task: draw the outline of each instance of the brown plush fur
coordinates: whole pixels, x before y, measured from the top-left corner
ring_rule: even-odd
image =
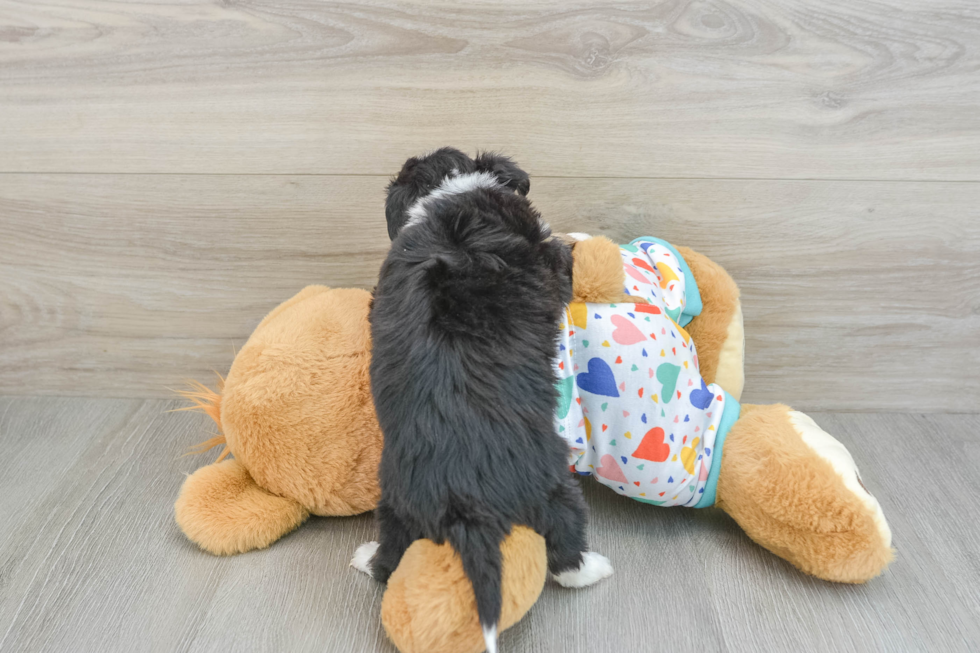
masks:
[[[717,506],[732,516],[753,540],[808,573],[830,581],[860,583],[880,574],[893,557],[893,552],[882,541],[871,513],[859,498],[849,491],[831,465],[806,445],[789,421],[787,405],[743,406],[741,417],[731,429],[724,444],[722,464],[717,489]]]
[[[383,441],[369,393],[370,340],[366,317],[371,294],[362,290],[310,286],[269,313],[237,355],[220,394],[197,387],[185,394],[215,420],[223,434],[203,444],[205,448],[225,441],[235,460],[203,468],[187,479],[175,508],[178,523],[188,537],[210,552],[228,554],[264,547],[302,522],[307,513],[322,515],[350,515],[373,509],[380,495],[376,473]]]
[[[229,554],[267,546],[300,524],[308,514],[345,515],[373,509],[379,496],[376,474],[382,441],[370,397],[368,374],[370,347],[367,319],[369,294],[361,290],[334,290],[312,285],[270,312],[236,358],[222,392],[213,394],[197,386],[187,397],[215,419],[224,434],[204,444],[220,444],[222,436],[236,459],[202,468],[186,480],[176,505],[177,521],[188,537],[212,553]],[[879,573],[893,555],[875,536],[873,518],[859,500],[849,493],[830,465],[807,448],[788,420],[785,406],[747,407],[727,437],[718,489],[718,505],[730,513],[754,540],[809,573],[831,580],[859,583]],[[483,650],[483,639],[477,621],[473,591],[452,548],[423,540],[413,544],[392,576],[382,603],[382,622],[390,638],[403,653]],[[738,309],[738,288],[722,268],[691,249],[680,248],[700,288],[705,310],[686,327],[698,349],[702,375],[712,381],[730,341],[730,327]],[[536,600],[545,582],[546,554],[542,538],[519,526],[502,545],[504,560],[502,631],[520,619]],[[575,244],[574,292],[578,301],[623,302],[623,271],[618,250],[609,240],[599,238]]]
[[[697,350],[701,375],[708,384],[714,383],[719,365],[719,360],[727,339],[729,326],[738,309],[739,291],[737,285],[723,268],[703,255],[687,247],[677,247],[678,252],[683,256],[695,279],[701,296],[703,306],[701,314],[689,323],[685,328],[694,341]],[[736,396],[740,394],[741,387],[736,394],[731,388],[724,388]]]
[[[350,515],[373,509],[379,497],[376,475],[383,442],[370,395],[369,367],[371,346],[366,317],[371,294],[357,289],[306,288],[294,301],[276,309],[262,321],[233,362],[222,396],[222,429],[233,454],[260,486],[275,494],[292,498],[316,515]]]
[[[218,555],[229,555],[267,547],[274,542],[300,525],[308,516],[308,511],[296,501],[272,494],[257,485],[237,460],[228,460],[199,469],[185,480],[175,506],[177,523],[189,538],[211,553]]]
[[[436,545],[428,540],[419,540],[412,544],[389,580],[382,604],[382,619],[389,637],[402,653],[478,653],[484,650],[484,640],[478,620],[473,589],[463,571],[459,557],[448,544]],[[526,527],[516,527],[501,546],[504,561],[502,583],[503,603],[499,627],[501,631],[513,625],[530,609],[542,591],[547,570],[545,542],[541,536]]]
[[[624,293],[625,276],[619,246],[606,237],[598,236],[573,244],[573,302],[599,303],[632,302],[640,301],[646,303],[644,299],[630,296]]]

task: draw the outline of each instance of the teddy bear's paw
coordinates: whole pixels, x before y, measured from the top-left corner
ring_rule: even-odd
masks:
[[[892,534],[878,501],[867,489],[861,479],[856,463],[848,450],[835,438],[821,429],[810,416],[798,411],[789,411],[788,416],[794,428],[809,448],[830,464],[843,481],[846,488],[864,504],[870,512],[884,547],[890,549],[892,542]]]
[[[370,576],[372,575],[370,563],[379,546],[378,541],[369,541],[359,546],[355,552],[353,557],[350,562],[350,566],[357,570],[362,572]]]
[[[612,575],[614,570],[608,558],[596,552],[584,552],[582,556],[582,562],[578,569],[565,571],[554,575],[555,581],[566,588],[582,588],[593,584]]]

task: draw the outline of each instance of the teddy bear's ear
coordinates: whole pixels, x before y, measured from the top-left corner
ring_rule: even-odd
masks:
[[[477,171],[492,173],[501,184],[523,196],[528,194],[530,187],[529,175],[523,170],[511,158],[492,152],[483,152],[478,154],[475,160]]]

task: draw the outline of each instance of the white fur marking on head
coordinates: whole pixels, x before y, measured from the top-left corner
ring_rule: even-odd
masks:
[[[577,241],[582,241],[587,240],[592,238],[591,235],[579,232],[574,232],[572,233],[568,233],[567,235]]]
[[[379,543],[375,541],[370,541],[364,543],[357,548],[350,562],[350,566],[368,575],[372,575],[370,566],[370,562],[379,547]]]
[[[432,202],[447,197],[464,193],[480,188],[492,189],[500,187],[500,183],[492,173],[486,172],[477,172],[451,177],[446,177],[436,189],[427,195],[420,198],[408,209],[409,218],[403,228],[409,227],[423,222],[427,215],[428,205]]]
[[[856,464],[851,455],[844,445],[820,428],[811,417],[798,411],[789,411],[788,415],[794,428],[806,444],[818,455],[829,463],[842,479],[846,487],[853,493],[871,510],[875,524],[886,547],[891,547],[892,535],[877,499],[866,490],[860,480]]]
[[[581,588],[613,575],[613,568],[610,561],[604,556],[595,552],[584,552],[582,556],[582,563],[578,569],[565,571],[554,576],[555,581],[564,587],[573,588]]]
[[[486,653],[497,653],[497,627],[495,625],[488,628],[484,626],[483,631],[486,649]]]

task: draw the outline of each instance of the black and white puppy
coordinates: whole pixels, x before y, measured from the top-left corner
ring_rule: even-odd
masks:
[[[351,565],[385,582],[412,541],[424,538],[453,545],[473,586],[488,652],[494,652],[501,605],[501,556],[499,546],[514,524],[527,525],[546,538],[549,569],[560,584],[579,588],[611,575],[613,569],[606,557],[586,551],[586,509],[579,488],[567,469],[568,446],[553,429],[556,400],[554,365],[560,317],[571,296],[571,254],[568,246],[555,239],[525,196],[529,189],[529,176],[507,157],[485,153],[473,159],[448,147],[407,161],[388,189],[387,217],[392,246],[379,275],[370,315],[373,344],[370,385],[385,441],[379,473],[382,495],[377,510],[380,540],[360,546]]]

